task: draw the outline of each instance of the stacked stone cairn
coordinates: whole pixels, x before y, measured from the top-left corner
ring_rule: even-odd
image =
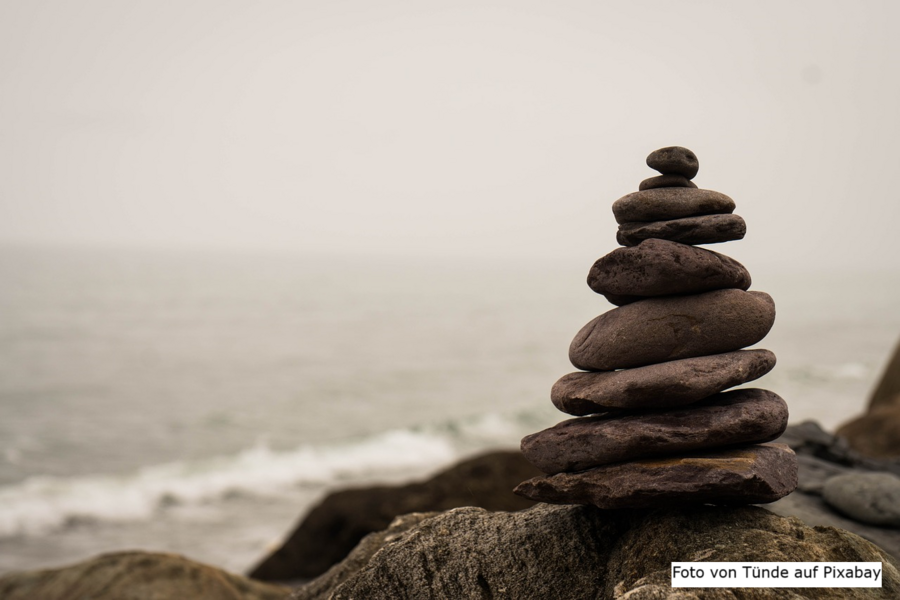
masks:
[[[617,240],[622,246],[596,261],[589,273],[588,286],[617,306],[582,327],[568,351],[572,364],[583,371],[565,375],[552,387],[551,398],[557,409],[577,417],[522,439],[524,457],[546,474],[521,483],[514,492],[534,500],[562,504],[591,504],[603,509],[642,508],[690,504],[752,504],[772,502],[792,492],[797,484],[797,459],[786,445],[770,443],[784,431],[788,417],[787,404],[775,393],[761,389],[725,390],[761,377],[775,367],[775,354],[765,349],[742,349],[760,341],[774,324],[775,306],[769,294],[749,290],[751,279],[746,268],[730,257],[695,246],[742,239],[746,229],[743,219],[733,213],[735,201],[721,193],[700,189],[691,181],[700,167],[694,152],[680,147],[667,147],[649,154],[647,164],[662,174],[643,181],[638,190],[614,202],[612,211],[619,225]]]

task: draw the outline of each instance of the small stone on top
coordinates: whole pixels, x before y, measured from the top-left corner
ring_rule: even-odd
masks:
[[[646,160],[648,166],[658,171],[664,175],[681,175],[690,180],[695,177],[699,169],[699,162],[695,154],[689,149],[677,146],[672,146],[659,149],[651,153]]]

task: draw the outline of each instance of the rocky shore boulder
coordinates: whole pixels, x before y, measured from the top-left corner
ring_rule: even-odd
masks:
[[[880,379],[870,399],[867,412],[859,417],[844,424],[837,431],[838,435],[846,439],[852,448],[866,456],[881,458],[900,457],[900,344],[898,344]]]
[[[367,538],[368,547],[292,594],[292,600],[431,598],[531,598],[623,600],[677,600],[860,599],[900,598],[900,566],[895,559],[874,545],[847,531],[825,527],[810,527],[795,519],[780,517],[759,507],[697,507],[674,509],[604,511],[590,506],[540,504],[524,512],[491,512],[476,508],[459,508],[434,516],[420,515],[399,521],[377,538]],[[882,588],[801,589],[787,590],[670,589],[671,561],[824,561],[881,562],[884,570]]]
[[[396,516],[411,513],[447,510],[464,506],[481,507],[490,510],[514,511],[531,507],[535,502],[512,494],[513,488],[523,480],[541,474],[517,451],[496,451],[465,460],[439,473],[427,481],[397,486],[381,486],[337,491],[328,495],[303,518],[284,544],[249,573],[250,577],[267,581],[285,581],[310,579],[319,575],[341,560],[368,534],[386,529]]]
[[[290,592],[289,588],[251,580],[204,564],[195,562],[178,555],[135,551],[104,554],[78,564],[62,568],[14,573],[0,578],[0,598],[11,600],[167,600],[178,598],[197,600],[283,600]]]

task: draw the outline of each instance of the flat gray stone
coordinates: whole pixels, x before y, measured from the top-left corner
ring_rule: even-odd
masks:
[[[733,213],[736,204],[729,196],[711,190],[677,187],[668,187],[645,190],[631,193],[615,201],[612,206],[613,213],[618,224],[637,222],[650,222],[685,218],[710,214],[720,214]]]
[[[656,150],[649,155],[646,160],[647,165],[665,175],[681,175],[690,180],[695,177],[699,169],[699,162],[695,154],[690,150],[686,148],[677,146],[667,147]]]
[[[639,191],[667,187],[678,187],[697,188],[696,184],[685,177],[681,175],[661,175],[643,180],[639,186]]]
[[[613,251],[596,261],[589,272],[587,283],[592,290],[607,297],[613,304],[625,304],[647,297],[683,294],[694,294],[719,289],[732,288],[746,290],[751,286],[751,277],[746,268],[737,261],[727,256],[711,251],[671,241],[656,239],[649,239],[636,246],[621,248]]]
[[[775,355],[768,350],[754,349],[664,362],[638,368],[601,372],[578,372],[565,375],[554,384],[551,391],[551,400],[558,409],[571,415],[582,416],[615,409],[671,408],[693,403],[729,388],[757,379],[771,370],[777,361]]]
[[[732,214],[716,214],[645,223],[637,222],[620,224],[617,234],[617,242],[624,246],[635,246],[645,240],[655,238],[692,245],[720,243],[742,239],[746,233],[746,223],[740,216]]]
[[[859,522],[885,526],[900,527],[900,477],[890,473],[847,473],[830,478],[825,482],[822,493],[823,499],[833,508]]]
[[[725,450],[700,452],[687,456],[641,460],[598,467],[574,473],[562,473],[529,479],[515,488],[515,493],[540,502],[560,504],[589,504],[605,509],[669,507],[690,504],[754,504],[774,502],[792,492],[797,487],[797,463],[795,455],[786,445],[772,443]]]
[[[775,317],[775,306],[770,296],[762,292],[749,292],[733,289],[725,289],[687,296],[674,296],[646,299],[611,310],[593,319],[580,330],[570,345],[569,358],[575,368],[592,371],[608,371],[638,367],[675,360],[735,351],[759,342],[772,327]]]
[[[578,471],[612,463],[651,457],[679,455],[704,450],[771,441],[780,436],[787,426],[788,410],[786,403],[775,393],[761,389],[742,389],[714,395],[698,403],[684,408],[633,414],[596,416],[571,419],[539,432],[526,436],[521,443],[521,450],[526,459],[547,474]]]

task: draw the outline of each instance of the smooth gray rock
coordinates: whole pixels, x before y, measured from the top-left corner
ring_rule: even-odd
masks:
[[[555,383],[551,391],[551,400],[558,409],[569,414],[581,416],[617,409],[671,408],[693,403],[729,388],[759,378],[774,367],[776,359],[772,352],[761,348],[665,362],[637,368],[602,372],[578,372],[567,374]]]
[[[710,215],[644,223],[638,222],[620,224],[617,234],[617,242],[624,246],[634,246],[648,239],[663,239],[691,245],[720,243],[742,239],[746,233],[746,224],[740,216],[732,214],[715,214]]]
[[[860,600],[896,598],[900,593],[900,575],[897,562],[874,545],[840,529],[810,527],[797,520],[780,517],[758,507],[716,507],[668,508],[650,512],[637,510],[603,511],[587,506],[555,506],[543,504],[519,513],[488,512],[477,508],[460,508],[426,519],[406,530],[389,531],[380,547],[364,564],[355,563],[349,576],[335,587],[322,587],[317,594],[295,591],[294,600],[391,599],[453,599],[486,598],[577,600],[588,598],[598,600],[762,600],[811,599]],[[805,589],[790,590],[770,589],[739,590],[717,589],[674,590],[669,586],[672,561],[757,562],[825,561],[883,562],[883,588]]]
[[[757,343],[769,332],[775,320],[775,306],[770,296],[762,292],[749,292],[733,289],[725,289],[687,296],[675,296],[643,300],[608,311],[592,320],[579,331],[570,345],[569,358],[575,367],[584,370],[607,371],[637,367],[673,360],[731,352]]]
[[[827,479],[821,494],[827,503],[840,512],[860,522],[895,527],[900,527],[900,477],[890,473],[847,473]]]
[[[696,184],[685,177],[680,175],[661,175],[655,177],[649,178],[642,181],[639,185],[639,192],[648,189],[653,189],[665,187],[678,187],[697,188]]]
[[[563,504],[590,504],[604,509],[643,508],[710,503],[715,504],[756,504],[772,502],[792,492],[797,486],[797,460],[788,446],[780,444],[763,444],[724,450],[708,450],[682,456],[645,459],[597,467],[578,472],[557,474],[533,478],[522,483],[514,489],[515,493],[540,502]]]
[[[646,160],[647,165],[665,175],[681,175],[689,180],[695,177],[699,169],[699,162],[695,154],[690,150],[686,148],[677,146],[663,148],[656,150],[649,155]]]
[[[583,470],[607,464],[657,456],[676,456],[704,450],[771,441],[779,436],[787,426],[788,410],[786,403],[775,393],[766,390],[750,388],[717,394],[689,407],[632,414],[585,417],[567,420],[545,430],[526,436],[521,443],[521,450],[526,459],[545,473],[551,474]]]
[[[715,252],[675,242],[658,239],[649,239],[636,246],[616,249],[596,261],[589,272],[587,283],[593,291],[607,296],[610,301],[625,296],[632,302],[647,297],[683,294],[694,294],[719,289],[732,288],[746,290],[751,286],[751,278],[747,269],[736,260]]]
[[[712,214],[721,214],[732,213],[736,207],[734,201],[726,195],[711,190],[673,187],[646,190],[631,193],[615,201],[611,207],[617,223],[648,222],[661,221]]]

